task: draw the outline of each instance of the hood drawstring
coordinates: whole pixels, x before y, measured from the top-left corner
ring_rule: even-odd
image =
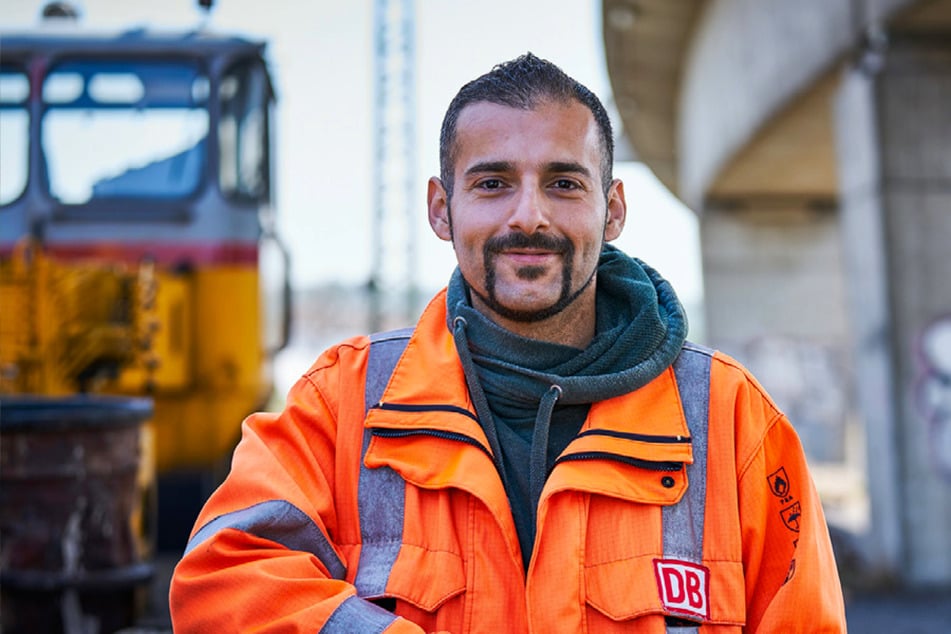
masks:
[[[562,387],[553,384],[541,399],[536,417],[532,440],[529,475],[533,517],[537,516],[537,509],[542,489],[547,478],[547,457],[549,441],[549,433],[552,415],[555,406],[562,393]]]
[[[493,453],[493,461],[507,491],[508,485],[502,462],[502,452],[497,432],[495,420],[482,387],[469,349],[466,333],[467,322],[463,316],[457,316],[452,319],[454,341],[460,358],[467,384],[476,411]],[[550,427],[553,410],[563,391],[559,385],[552,385],[540,400],[533,431],[529,471],[530,477],[530,492],[532,503],[532,516],[535,517],[543,486],[547,478],[547,459]]]
[[[502,453],[494,419],[483,389],[478,380],[478,376],[469,350],[466,332],[467,322],[463,316],[457,316],[452,320],[454,342],[462,365],[465,378],[478,418],[485,433],[492,451],[493,461],[507,492],[508,484],[502,462]]]

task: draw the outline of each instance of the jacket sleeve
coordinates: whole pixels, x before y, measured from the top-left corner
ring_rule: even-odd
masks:
[[[824,513],[809,471],[799,438],[787,418],[776,410],[755,382],[751,385],[752,401],[761,400],[748,409],[738,408],[741,416],[761,417],[759,421],[745,420],[760,438],[746,459],[739,464],[739,497],[747,607],[746,632],[791,634],[796,632],[829,633],[846,632],[843,596]]]
[[[357,547],[340,543],[338,514],[353,510],[338,509],[336,487],[347,479],[337,467],[337,439],[335,410],[317,387],[311,374],[301,379],[289,393],[286,408],[281,414],[254,414],[242,425],[242,439],[235,451],[230,474],[205,505],[197,521],[184,555],[174,572],[170,590],[170,609],[175,632],[339,632],[362,631],[396,634],[420,633],[422,629],[356,596],[355,587],[349,582],[347,554],[359,551]]]

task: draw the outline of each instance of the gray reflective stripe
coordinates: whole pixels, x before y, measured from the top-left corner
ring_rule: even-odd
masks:
[[[403,329],[374,334],[370,336],[371,343],[369,356],[365,389],[365,407],[367,411],[380,400],[394,368],[407,344],[409,338],[412,333],[412,328]]]
[[[322,634],[381,634],[397,617],[379,606],[352,595],[339,605],[319,631]]]
[[[713,350],[686,342],[673,366],[687,424],[690,431],[693,460],[686,468],[688,483],[687,490],[679,503],[662,508],[664,558],[679,559],[701,564],[703,552],[703,538],[706,496],[706,479],[710,373]],[[669,634],[697,633],[698,627],[667,627]]]
[[[380,596],[384,593],[390,572],[401,547],[405,498],[405,483],[399,475],[388,467],[369,469],[364,466],[362,456],[366,453],[372,433],[365,429],[363,440],[358,488],[358,504],[362,543],[359,563],[354,583],[360,596]],[[391,374],[405,347],[412,330],[404,329],[371,336],[365,391],[365,405],[367,410],[379,401]]]
[[[305,513],[295,506],[285,500],[272,500],[220,516],[204,525],[189,541],[185,550],[185,555],[223,529],[234,529],[281,544],[287,548],[314,554],[324,565],[333,578],[344,579],[346,575],[346,568],[321,530]]]

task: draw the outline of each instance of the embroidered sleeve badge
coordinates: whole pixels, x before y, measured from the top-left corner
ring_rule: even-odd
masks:
[[[801,504],[797,501],[789,506],[781,510],[780,513],[782,520],[788,529],[795,532],[799,532],[800,528],[801,510]]]
[[[773,495],[782,498],[788,496],[790,489],[790,482],[783,466],[769,475],[768,478],[769,488]]]

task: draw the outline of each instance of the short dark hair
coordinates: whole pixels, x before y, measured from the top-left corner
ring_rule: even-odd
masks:
[[[586,87],[569,76],[552,62],[528,53],[515,59],[496,65],[491,71],[464,85],[452,100],[443,120],[440,138],[440,178],[450,198],[454,184],[454,166],[456,158],[456,137],[458,118],[462,110],[468,105],[479,102],[487,102],[520,109],[531,110],[547,100],[566,104],[575,99],[591,111],[599,130],[601,149],[601,168],[602,186],[606,195],[613,180],[612,170],[613,166],[614,144],[611,122],[603,105],[596,95]]]

